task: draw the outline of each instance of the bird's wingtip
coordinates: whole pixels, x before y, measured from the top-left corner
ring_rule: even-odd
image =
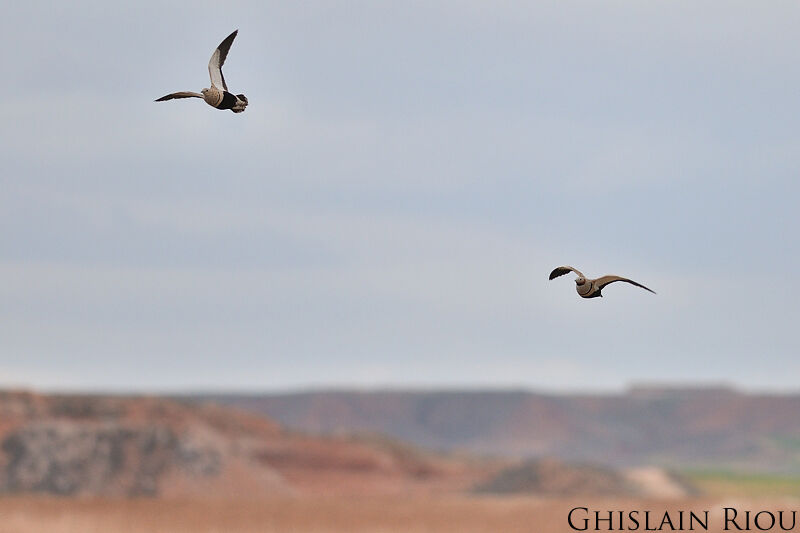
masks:
[[[549,280],[552,280],[570,271],[567,267],[555,267],[557,268],[553,269],[549,275]]]

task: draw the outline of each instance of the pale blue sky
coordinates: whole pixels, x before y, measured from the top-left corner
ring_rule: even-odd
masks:
[[[523,386],[551,389],[616,389],[634,381],[725,382],[748,388],[797,389],[800,374],[798,320],[800,118],[800,5],[790,1],[464,2],[430,0],[401,2],[143,2],[121,7],[102,2],[20,3],[4,7],[0,28],[6,78],[0,118],[0,385],[129,390],[279,388],[306,386]],[[224,68],[228,85],[251,100],[244,114],[216,111],[198,100],[152,103],[164,93],[207,87],[207,61],[214,47],[235,28],[241,29]],[[607,288],[603,299],[581,300],[570,277],[547,282],[551,268],[570,263],[590,275],[625,274],[657,290],[657,296],[620,283]]]

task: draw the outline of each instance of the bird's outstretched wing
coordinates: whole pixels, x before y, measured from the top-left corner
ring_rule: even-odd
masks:
[[[215,50],[210,59],[208,67],[212,85],[217,88],[227,91],[228,89],[221,70],[223,66],[231,46],[238,32],[238,28],[224,39]]]
[[[174,99],[191,98],[203,98],[203,95],[198,93],[187,91],[182,91],[169,94],[155,100],[157,102],[166,101]]]
[[[607,275],[594,280],[594,283],[597,288],[600,289],[611,283],[618,281],[626,282],[638,287],[642,288],[656,295],[655,291],[654,291],[643,285],[630,279],[614,275]]]
[[[551,272],[549,276],[549,280],[553,280],[555,278],[572,272],[576,273],[579,277],[585,277],[581,272],[574,268],[570,266],[562,266],[556,268]]]

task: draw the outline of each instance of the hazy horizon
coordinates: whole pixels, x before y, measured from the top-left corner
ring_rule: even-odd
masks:
[[[210,396],[272,396],[326,393],[446,393],[520,393],[550,396],[588,395],[593,396],[611,396],[624,395],[643,390],[686,391],[724,391],[747,395],[800,395],[800,387],[745,387],[734,383],[685,381],[687,382],[634,382],[618,387],[571,387],[553,388],[510,384],[476,383],[441,384],[397,383],[383,384],[379,383],[362,385],[341,383],[300,384],[277,387],[257,387],[221,388],[212,384],[201,386],[162,388],[143,387],[139,388],[97,387],[36,387],[24,384],[6,383],[0,385],[0,391],[18,391],[42,394],[137,396],[173,397]]]

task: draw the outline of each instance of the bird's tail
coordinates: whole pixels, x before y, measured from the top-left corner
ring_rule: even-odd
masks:
[[[235,113],[240,113],[244,111],[248,104],[248,100],[246,96],[242,94],[236,95],[237,101],[231,110]]]

